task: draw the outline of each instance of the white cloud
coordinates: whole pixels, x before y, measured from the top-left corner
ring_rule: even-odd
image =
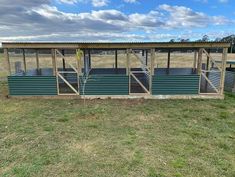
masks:
[[[0,8],[0,41],[5,40],[37,40],[78,41],[83,40],[87,41],[114,40],[150,40],[161,40],[170,38],[174,38],[175,35],[168,34],[169,31],[184,31],[189,29],[202,28],[209,26],[226,24],[231,23],[231,21],[222,16],[210,16],[204,13],[193,11],[192,9],[182,6],[172,6],[165,4],[161,5],[158,9],[153,10],[146,13],[135,13],[127,14],[121,11],[113,9],[105,10],[94,10],[90,12],[80,13],[69,13],[62,11],[51,5],[49,0],[37,0],[38,4],[31,0],[24,0],[19,6],[19,3],[9,3],[9,0],[2,0],[1,6],[5,8]],[[165,30],[166,30],[166,33],[160,33]],[[14,0],[18,2],[22,0]]]
[[[95,7],[100,7],[107,6],[109,2],[108,0],[92,0],[92,5]]]
[[[228,3],[230,1],[228,0],[219,0],[220,3]]]
[[[129,3],[135,3],[139,1],[137,0],[124,0],[124,2]]]
[[[166,26],[168,28],[180,28],[184,27],[188,28],[199,27],[205,27],[209,25],[221,25],[225,24],[229,22],[229,20],[222,16],[209,16],[204,13],[200,12],[193,11],[192,9],[182,6],[170,6],[166,4],[164,4],[159,6],[160,9],[166,11],[168,14],[168,18],[166,13],[165,18],[167,18],[165,27]]]
[[[58,0],[59,2],[67,4],[74,4],[78,2],[77,0]]]

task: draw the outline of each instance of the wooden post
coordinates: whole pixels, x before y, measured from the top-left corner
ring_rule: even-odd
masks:
[[[4,54],[7,68],[8,74],[11,75],[11,69],[9,57],[8,49],[6,48],[4,48]]]
[[[148,50],[146,48],[146,67],[148,64]]]
[[[86,50],[84,48],[83,57],[83,73],[85,73],[85,69],[86,57]]]
[[[36,50],[36,65],[38,71],[39,69],[39,53],[37,48]]]
[[[53,75],[56,76],[57,88],[57,95],[60,95],[59,82],[58,72],[57,63],[57,56],[56,49],[51,49],[52,58],[53,68]]]
[[[91,68],[91,52],[89,48],[88,53],[88,58],[89,62],[88,60],[89,68],[90,70]]]
[[[23,62],[24,68],[25,74],[27,69],[26,66],[26,60],[25,53],[25,49],[22,49],[23,55]]]
[[[209,60],[210,60],[209,56],[207,56],[207,59],[206,70],[210,69],[209,68]],[[207,50],[209,51],[207,51],[210,56],[210,49]]]
[[[118,57],[117,48],[115,51],[115,68],[117,71],[118,65],[117,61]]]
[[[202,60],[203,48],[201,48],[199,49],[198,58],[198,63],[197,70],[197,74],[201,75],[202,69]]]
[[[194,52],[194,56],[193,69],[194,73],[196,71],[197,61],[198,51],[196,49]]]
[[[225,79],[226,67],[227,58],[228,48],[223,48],[222,61],[222,69],[220,83],[220,95],[223,95],[224,89],[224,83]]]
[[[168,54],[167,67],[167,72],[169,75],[170,65],[170,61],[171,53],[171,49],[168,50]]]
[[[55,49],[51,49],[52,60],[53,70],[53,76],[57,75],[56,72],[57,74],[57,70],[56,57],[56,53]]]
[[[208,71],[209,69],[209,64],[210,58],[211,57],[207,56],[206,70]],[[206,92],[208,88],[208,82],[206,82],[205,87]],[[209,73],[210,72],[206,72],[206,77],[209,78]],[[208,55],[209,55],[210,55],[210,49],[207,50]]]
[[[151,75],[154,75],[155,59],[155,49],[151,49]]]
[[[129,75],[130,71],[130,49],[127,49],[126,53],[127,51],[127,60],[126,63],[127,61],[126,66],[126,75]]]
[[[77,65],[78,69],[77,67],[78,71],[78,75],[80,76],[82,72],[82,57],[83,57],[85,56],[81,56],[80,60],[77,60]],[[79,50],[79,49],[78,48],[78,50]],[[81,49],[80,48],[80,50],[81,50]]]
[[[151,49],[151,67],[150,71],[151,69],[149,84],[149,91],[152,95],[152,77],[154,74],[154,69],[155,55],[155,49],[153,49],[155,48]]]
[[[63,58],[62,57],[63,66],[63,70],[66,70],[65,59],[64,60],[65,52],[63,48],[62,52]]]

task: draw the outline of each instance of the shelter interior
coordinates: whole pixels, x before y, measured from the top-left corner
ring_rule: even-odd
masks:
[[[19,44],[8,48],[6,43],[5,54],[9,69],[9,77],[40,77],[55,76],[56,80],[57,95],[68,95],[72,94],[79,95],[179,95],[190,95],[211,94],[222,95],[224,87],[224,77],[225,73],[228,44],[213,43],[208,45],[199,43],[195,48],[194,42],[189,45],[185,44],[181,46],[180,44],[176,45],[173,44],[169,47],[146,47],[141,45],[125,48],[126,47],[114,48],[109,46],[108,48],[100,47],[77,48],[65,47],[67,46],[56,48],[56,46],[48,48],[39,47],[37,48],[25,47]],[[228,68],[233,69],[227,62]]]

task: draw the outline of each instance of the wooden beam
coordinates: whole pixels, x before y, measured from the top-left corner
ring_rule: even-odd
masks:
[[[214,85],[203,72],[201,74],[211,86],[216,92],[218,95],[219,91]]]
[[[224,89],[225,76],[226,70],[226,66],[227,58],[228,48],[223,48],[222,61],[222,69],[221,73],[220,88],[220,95],[223,95]]]
[[[70,89],[74,91],[77,95],[79,95],[78,91],[64,78],[61,74],[57,73],[58,76],[64,81],[66,85],[70,87]]]
[[[91,52],[89,48],[88,53],[88,59],[89,57],[88,61],[89,59],[88,65],[89,63],[89,69],[91,69]]]
[[[63,48],[61,54],[62,52],[62,60],[63,66],[63,70],[66,70],[66,66],[64,56],[65,56],[65,52]]]
[[[193,70],[196,71],[197,61],[198,51],[196,49],[194,52],[194,57],[193,66]]]
[[[126,75],[129,75],[130,71],[130,49],[127,49],[126,54],[127,54],[126,61]]]
[[[8,75],[11,75],[11,68],[9,56],[8,49],[6,48],[4,48],[4,53],[6,65],[7,67]]]
[[[169,75],[170,65],[170,61],[171,57],[170,59],[171,55],[171,49],[169,49],[168,52],[167,67],[167,72]]]
[[[140,56],[136,54],[133,50],[130,50],[130,53],[134,55],[137,59],[141,61],[141,60]],[[150,73],[150,68],[149,70],[148,65],[146,68],[149,73]]]
[[[212,55],[208,54],[208,53],[204,48],[203,51],[207,56],[208,57],[209,57],[213,64],[213,66],[216,66],[222,73],[222,69],[211,56]]]
[[[160,49],[165,48],[226,48],[230,47],[230,43],[224,42],[176,42],[174,43],[166,42],[120,42],[94,43],[90,42],[76,43],[70,42],[72,43],[52,42],[25,42],[21,43],[11,42],[3,42],[2,44],[3,48],[29,48],[33,49],[40,48],[44,49],[48,48],[50,49],[55,48],[62,49],[66,48],[69,49],[78,49],[76,48],[85,49],[120,49],[137,48],[141,49],[158,48]]]
[[[199,82],[198,93],[201,94],[201,88],[202,74],[202,62],[203,52],[203,48],[200,48],[198,52],[197,68],[197,73],[199,76],[200,77]]]
[[[51,49],[52,60],[53,70],[53,75],[55,76],[57,72],[57,68],[56,57],[56,53],[55,49]]]
[[[146,63],[145,63],[147,67],[148,65],[148,50],[146,50]]]
[[[208,55],[207,56],[206,69],[207,70],[209,70],[210,59],[209,55],[210,57],[210,49],[208,49],[207,52]],[[209,89],[208,88],[208,83],[211,84],[208,82],[206,82],[205,86],[205,90]],[[206,72],[206,76],[208,79],[209,75],[209,72]],[[217,92],[218,94],[218,91]]]
[[[60,95],[59,82],[58,70],[57,66],[58,68],[57,63],[57,53],[56,49],[52,49],[52,56],[54,59],[53,58],[54,61],[53,74],[55,74],[57,83],[57,95]]]
[[[37,48],[35,52],[36,52],[36,65],[38,71],[40,67],[39,64],[39,53]]]
[[[82,57],[83,57],[85,56],[81,56],[80,60],[77,60],[78,71],[78,75],[81,75],[82,73]],[[75,49],[78,50],[80,49]]]
[[[27,71],[26,62],[25,49],[22,49],[23,55],[23,59],[24,71],[26,72]]]
[[[118,58],[118,53],[116,49],[115,52],[115,69],[119,68],[118,67],[118,60],[117,62]]]
[[[142,81],[138,81],[140,80],[131,72],[130,73],[130,78],[132,76],[137,82],[144,90],[146,93],[150,94],[150,93],[147,89],[141,82]]]
[[[154,75],[155,59],[155,49],[151,49],[151,68],[150,66],[151,70],[150,68],[151,72],[151,75]]]
[[[209,69],[209,65],[210,57],[209,58],[210,54],[210,49],[208,49],[207,53],[208,53],[206,66],[206,70],[208,70]]]
[[[203,48],[201,48],[199,49],[198,58],[198,63],[197,70],[197,74],[201,75],[202,67],[202,58],[203,52]]]
[[[150,70],[151,72],[149,78],[149,91],[152,95],[152,77],[154,74],[154,69],[155,55],[155,49],[151,49],[151,63]]]

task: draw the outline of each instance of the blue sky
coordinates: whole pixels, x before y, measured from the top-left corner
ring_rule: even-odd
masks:
[[[235,1],[231,0],[23,0],[1,0],[0,11],[0,42],[5,41],[169,41],[170,39],[187,38],[191,40],[199,39],[206,34],[212,39],[219,38],[235,33]]]

